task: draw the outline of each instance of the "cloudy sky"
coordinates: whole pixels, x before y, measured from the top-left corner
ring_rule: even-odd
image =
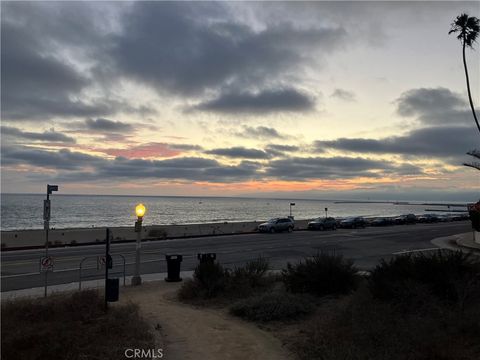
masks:
[[[460,42],[447,34],[452,21],[461,11],[480,18],[479,2],[217,2],[1,2],[1,151],[3,192],[44,192],[46,182],[59,184],[63,193],[246,196],[350,197],[363,196],[426,198],[430,195],[461,200],[479,193],[480,179],[477,171],[460,165],[469,159],[464,153],[480,144],[467,101]],[[480,104],[479,50],[467,52],[475,104]]]

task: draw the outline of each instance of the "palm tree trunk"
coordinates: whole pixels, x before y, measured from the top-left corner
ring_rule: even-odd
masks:
[[[469,81],[468,69],[467,67],[465,51],[466,46],[465,42],[465,38],[464,36],[463,47],[463,61],[466,79],[469,101],[473,116],[479,131],[480,133],[480,125],[476,115],[472,99]]]

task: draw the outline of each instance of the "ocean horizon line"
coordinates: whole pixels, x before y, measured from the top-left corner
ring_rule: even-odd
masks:
[[[61,196],[65,196],[80,197],[84,196],[95,197],[118,197],[129,198],[133,197],[160,198],[179,198],[218,199],[241,199],[264,200],[280,200],[303,201],[314,201],[337,202],[368,203],[388,204],[397,203],[407,203],[421,205],[428,205],[434,203],[469,203],[465,200],[439,200],[431,201],[423,199],[379,199],[373,200],[366,198],[310,198],[288,197],[273,197],[237,196],[193,195],[144,195],[122,194],[82,194],[60,193],[55,193],[54,197]],[[7,195],[45,196],[45,193],[16,193],[0,192],[0,196]]]

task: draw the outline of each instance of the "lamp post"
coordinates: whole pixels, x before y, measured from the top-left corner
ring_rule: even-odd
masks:
[[[44,211],[43,216],[44,220],[45,238],[45,259],[49,258],[48,257],[49,237],[49,224],[51,212],[51,205],[49,196],[55,191],[58,191],[58,185],[53,185],[47,184],[47,198],[44,202]],[[44,294],[45,298],[47,296],[48,276],[48,268],[45,272],[45,277]]]
[[[290,203],[290,218],[292,218],[292,206],[295,206],[295,203]]]
[[[135,212],[137,216],[137,220],[135,223],[135,232],[137,233],[136,248],[136,253],[135,270],[133,278],[132,276],[131,284],[134,286],[141,285],[142,280],[140,274],[140,261],[141,239],[141,234],[143,218],[146,212],[146,207],[140,203],[135,207]]]

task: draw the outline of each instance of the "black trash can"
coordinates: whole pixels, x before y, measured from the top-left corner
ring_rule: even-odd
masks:
[[[167,267],[167,276],[164,281],[171,282],[177,282],[182,281],[182,278],[180,278],[180,267],[183,257],[182,255],[166,255]]]
[[[198,253],[197,255],[197,259],[198,259],[200,263],[213,263],[216,259],[216,253]]]
[[[119,279],[117,278],[113,278],[111,279],[107,279],[106,286],[106,301],[110,302],[114,302],[118,301],[119,297]]]

